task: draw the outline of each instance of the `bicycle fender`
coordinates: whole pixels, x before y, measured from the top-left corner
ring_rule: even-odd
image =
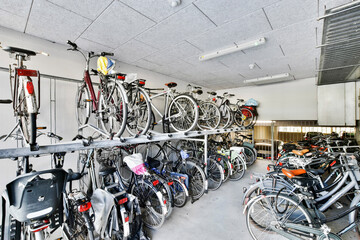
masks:
[[[357,193],[353,199],[350,205],[350,208],[354,206],[360,202],[360,193]],[[354,222],[355,220],[356,211],[352,211],[349,215],[349,222],[350,224]]]

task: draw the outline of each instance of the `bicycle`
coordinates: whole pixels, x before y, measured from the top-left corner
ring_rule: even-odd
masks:
[[[122,74],[110,74],[115,64],[113,61],[104,56],[113,56],[113,53],[103,52],[99,54],[95,54],[94,52],[89,52],[86,54],[77,48],[79,47],[74,43],[69,41],[66,43],[72,47],[67,50],[72,51],[78,51],[84,58],[86,63],[85,66],[83,82],[77,91],[76,98],[76,115],[79,127],[82,127],[88,123],[91,113],[94,113],[105,134],[110,137],[120,137],[125,130],[127,119],[127,105],[128,101],[126,91],[123,85],[116,80],[124,80],[126,75]],[[98,92],[96,96],[92,81],[90,77],[90,60],[95,57],[99,57],[98,62],[98,71],[91,70],[94,75],[99,75],[100,81]],[[102,62],[103,61],[109,66],[104,66]]]
[[[14,114],[18,119],[18,123],[9,134],[10,136],[16,129],[20,128],[21,133],[24,137],[24,139],[29,146],[31,151],[35,151],[39,149],[36,139],[37,125],[37,115],[39,114],[40,102],[40,72],[36,70],[27,69],[23,62],[31,59],[29,57],[40,54],[48,56],[48,54],[43,52],[37,52],[10,46],[4,47],[0,47],[5,51],[9,53],[10,57],[17,61],[16,66],[13,70],[10,64],[10,86],[11,88],[12,100],[3,100],[2,103],[7,104],[12,103]],[[30,77],[37,77],[38,81],[38,87],[37,91],[38,96],[37,98],[32,78]]]
[[[360,201],[359,187],[357,182],[360,178],[360,172],[356,160],[351,158],[347,159],[344,154],[340,154],[340,160],[346,171],[345,175],[339,183],[328,192],[319,196],[313,195],[319,191],[314,187],[319,184],[319,180],[307,177],[299,177],[293,178],[295,173],[287,170],[283,171],[285,175],[292,179],[294,186],[290,192],[287,187],[279,189],[277,193],[273,191],[261,191],[262,194],[250,200],[243,211],[247,214],[247,225],[250,233],[254,239],[259,239],[263,235],[265,230],[269,233],[277,233],[290,239],[302,239],[301,236],[313,237],[315,234],[320,239],[324,239],[329,236],[333,239],[341,239],[340,236],[354,228],[357,224],[359,203]],[[351,201],[350,208],[343,213],[331,218],[327,218],[321,213],[326,210],[340,198],[349,192],[354,187],[356,191]],[[336,234],[330,233],[330,231],[324,223],[341,218],[349,214],[349,225]],[[260,213],[263,218],[267,213],[273,220],[265,222],[257,217]],[[351,180],[346,186],[342,188],[349,176]],[[297,224],[305,225],[310,227],[304,227]],[[293,206],[297,211],[288,206]],[[319,205],[320,201],[323,204]]]
[[[197,101],[199,104],[199,113],[198,128],[202,130],[213,130],[217,128],[220,124],[221,116],[219,108],[211,101],[211,97],[210,93],[207,99],[203,101],[203,100],[198,99],[198,96],[203,94],[203,91],[201,87],[196,87],[189,84],[188,86],[187,84],[187,92],[191,94]]]
[[[6,185],[6,191],[4,197],[8,203],[8,208],[3,208],[2,229],[1,239],[31,239],[42,240],[48,238],[56,229],[61,228],[66,239],[94,239],[92,218],[90,213],[91,209],[91,203],[87,197],[80,192],[72,189],[72,181],[80,179],[82,175],[78,173],[74,173],[71,169],[67,172],[61,168],[58,168],[35,172],[34,173],[28,157],[24,157],[18,165],[17,176],[14,180]],[[66,191],[67,182],[69,187],[69,191]]]
[[[233,123],[234,121],[234,117],[233,112],[230,107],[230,102],[228,98],[231,97],[236,96],[233,94],[229,94],[226,92],[222,95],[224,96],[217,96],[217,99],[221,99],[221,100],[218,106],[221,114],[221,124],[220,122],[221,128],[226,128],[230,127]],[[217,94],[214,92],[207,92],[210,94],[215,96]]]
[[[242,99],[236,99],[238,100],[236,104],[236,106],[234,110],[234,121],[240,128],[240,126],[244,126],[246,128],[251,128],[255,125],[257,118],[258,114],[256,108],[256,106],[252,106],[242,105],[241,103],[245,101]]]
[[[182,94],[175,96],[175,91],[173,88],[177,86],[176,82],[165,83],[168,89],[160,93],[150,96],[150,103],[153,110],[151,114],[152,124],[153,129],[155,125],[162,124],[163,128],[163,132],[168,133],[170,132],[170,127],[177,132],[186,132],[190,131],[195,128],[197,124],[199,116],[199,108],[195,100],[190,95]],[[153,104],[152,100],[161,96],[165,96],[164,109],[164,114]],[[157,121],[155,117],[154,111],[160,116],[161,120]]]

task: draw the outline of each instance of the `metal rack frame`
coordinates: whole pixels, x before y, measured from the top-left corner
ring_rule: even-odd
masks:
[[[182,139],[189,139],[197,137],[204,136],[205,138],[201,140],[204,141],[206,151],[207,147],[207,135],[219,134],[229,132],[243,131],[246,129],[242,127],[238,127],[236,128],[222,129],[214,130],[198,131],[194,131],[174,133],[165,133],[153,135],[141,135],[137,137],[114,138],[113,140],[96,140],[92,141],[78,140],[70,142],[52,144],[40,146],[38,151],[30,151],[29,147],[20,148],[16,148],[0,149],[0,159],[13,158],[23,157],[30,156],[38,157],[44,155],[61,152],[70,152],[89,149],[98,148],[108,148],[121,146],[128,145],[145,143],[163,141]]]

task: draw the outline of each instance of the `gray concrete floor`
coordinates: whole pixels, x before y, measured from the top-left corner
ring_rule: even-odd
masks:
[[[249,178],[251,173],[265,173],[269,160],[257,160],[255,164],[249,168],[243,178],[236,182],[226,182],[216,191],[211,191],[193,204],[189,202],[182,208],[175,208],[172,214],[160,229],[155,231],[148,231],[151,238],[155,240],[198,240],[202,239],[211,240],[219,239],[230,240],[240,239],[244,240],[251,239],[246,226],[245,215],[243,215],[243,208],[241,204],[241,200],[243,195],[243,187],[248,187],[255,181]],[[345,218],[329,225],[334,231],[340,230],[348,224]],[[347,240],[360,239],[352,232],[348,232],[342,239]]]

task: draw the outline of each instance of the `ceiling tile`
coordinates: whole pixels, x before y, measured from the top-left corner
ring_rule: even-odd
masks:
[[[89,19],[94,20],[106,9],[112,1],[112,0],[77,0],[46,0],[53,3],[61,7],[78,14],[79,15]]]
[[[330,9],[336,7],[352,2],[354,0],[320,0],[319,6],[320,16],[324,15],[325,13],[325,9]]]
[[[315,19],[318,14],[317,10],[318,8],[317,1],[313,0],[303,0],[299,1],[289,0],[283,0],[264,8],[264,10],[273,28],[273,29],[277,29],[308,19]]]
[[[81,37],[110,46],[116,48],[133,38],[135,36],[149,28],[155,24],[152,20],[142,15],[118,1],[114,1],[96,20],[84,33]]]
[[[184,59],[189,57],[197,55],[198,56],[202,51],[188,42],[186,41],[184,41],[176,45],[165,50],[163,51],[170,55],[175,56],[175,57]]]
[[[0,25],[8,28],[23,32],[24,31],[27,19],[30,9],[32,0],[0,0]]]
[[[254,37],[266,32],[271,31],[270,26],[262,10],[257,11],[247,15],[208,31],[203,34],[187,39],[189,42],[201,49],[205,52],[213,51],[230,46],[235,42],[250,40],[254,40]]]
[[[180,60],[173,56],[165,53],[163,52],[158,52],[143,58],[146,60],[155,63],[159,65],[165,66],[166,65],[175,64],[180,62]]]
[[[149,45],[162,49],[173,46],[189,37],[202,33],[209,29],[214,27],[214,24],[210,21],[194,6],[190,5],[168,18],[163,21],[147,31],[139,35],[136,39],[141,41]]]
[[[122,45],[114,51],[116,58],[120,60],[125,62],[130,63],[134,62],[151,54],[158,51],[159,50],[155,48],[141,42],[134,39],[133,39]]]
[[[26,30],[26,33],[45,39],[56,42],[64,44],[68,40],[75,40],[86,28],[91,22],[91,21],[65,9],[44,0],[34,0],[28,23]]]
[[[168,0],[161,0],[163,1],[155,0],[119,0],[139,12],[150,18],[156,22],[159,22],[164,19],[175,13],[192,3],[195,0],[182,0],[180,5],[176,7],[171,7]]]
[[[141,59],[133,63],[136,66],[150,70],[151,70],[161,67],[161,66],[152,62],[146,61],[148,60]]]
[[[114,49],[108,46],[105,46],[101,44],[97,43],[94,42],[83,38],[79,38],[75,41],[79,48],[83,49],[87,51],[100,52],[113,52]]]
[[[170,76],[174,77],[178,79],[180,79],[186,81],[190,81],[192,78],[193,77],[182,72],[176,72],[170,75]]]
[[[280,0],[251,0],[253,1],[245,0],[228,0],[224,1],[204,0],[199,0],[194,3],[208,16],[208,17],[218,25],[221,25],[225,23],[255,11],[279,1]],[[218,10],[221,9],[221,11]]]

